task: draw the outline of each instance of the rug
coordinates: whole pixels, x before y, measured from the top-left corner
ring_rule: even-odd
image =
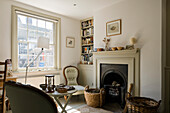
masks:
[[[105,110],[101,108],[94,108],[86,105],[79,108],[75,109],[74,109],[68,112],[69,113],[113,113],[113,112]]]

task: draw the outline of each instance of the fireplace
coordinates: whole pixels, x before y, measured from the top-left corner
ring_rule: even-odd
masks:
[[[133,83],[134,84],[133,93],[134,96],[140,96],[140,72],[139,68],[140,64],[140,50],[138,49],[134,49],[132,50],[128,50],[114,51],[110,51],[94,52],[93,54],[94,72],[94,86],[97,88],[105,87],[110,95],[116,95],[116,91],[119,95],[120,94],[118,98],[123,98],[121,99],[119,99],[121,104],[125,104],[124,103],[123,97],[124,99],[125,93],[123,92],[127,92],[131,83]],[[116,85],[112,86],[112,84],[117,84],[117,87]],[[109,88],[111,88],[112,89],[108,91]],[[120,83],[120,87],[119,85]]]
[[[125,95],[127,90],[128,74],[128,65],[126,64],[109,64],[101,63],[100,66],[100,88],[104,88],[106,91],[106,103],[107,101],[110,102],[115,102],[121,105],[122,109],[124,107],[125,103]]]

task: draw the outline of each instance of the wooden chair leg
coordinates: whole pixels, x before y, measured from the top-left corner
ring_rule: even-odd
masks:
[[[64,96],[65,101],[67,101],[67,96]]]

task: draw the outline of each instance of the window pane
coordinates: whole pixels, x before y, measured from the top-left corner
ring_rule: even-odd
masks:
[[[47,30],[45,37],[49,38],[50,42],[50,44],[54,44],[53,39],[53,31],[51,30]]]
[[[50,40],[50,44],[51,44],[55,43],[53,41],[53,26],[54,26],[52,22],[46,22],[46,38],[47,36]]]
[[[18,40],[19,41],[27,41],[27,29],[23,29],[19,28],[18,31],[18,38],[17,36]]]
[[[50,67],[54,67],[54,56],[47,56],[46,59],[47,57],[46,62],[47,66]]]
[[[26,16],[18,15],[17,14],[18,20],[18,28],[27,28],[27,17]]]
[[[19,43],[18,46],[18,53],[23,55],[27,55],[27,43]]]
[[[41,20],[38,20],[38,26],[41,30],[41,28],[45,28],[45,21]]]
[[[47,55],[54,55],[54,46],[50,45],[49,49],[45,49],[44,51],[46,56]]]
[[[28,33],[28,40],[31,42],[37,42],[37,31],[33,30],[29,30]]]
[[[45,32],[38,32],[38,38],[41,37],[45,37]]]
[[[39,51],[40,53],[40,49],[37,48],[37,44],[35,43],[29,43],[29,55],[34,55],[38,53]]]
[[[45,58],[44,54],[42,54],[39,59],[39,67],[46,67],[45,62]]]
[[[29,17],[28,18],[28,23],[29,29],[37,29],[37,19]]]
[[[27,60],[27,56],[25,56],[19,55],[18,58],[18,64],[19,68],[25,68],[27,65],[28,64]]]
[[[51,30],[53,30],[53,23],[51,22],[46,22],[46,29]]]

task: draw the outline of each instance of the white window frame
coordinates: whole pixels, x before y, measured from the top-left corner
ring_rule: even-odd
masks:
[[[60,42],[61,28],[61,20],[60,18],[48,15],[33,11],[22,8],[16,6],[12,6],[12,70],[15,72],[23,71],[18,69],[18,47],[17,43],[18,45],[17,38],[17,12],[21,12],[33,15],[36,15],[38,17],[45,18],[51,20],[55,20],[57,21],[55,26],[56,28],[55,27],[56,32],[55,30],[56,36],[56,45],[54,49],[55,53],[54,58],[55,56],[54,60],[55,59],[54,65],[54,69],[48,70],[49,71],[60,70],[61,68],[61,56],[60,58],[61,54]]]

